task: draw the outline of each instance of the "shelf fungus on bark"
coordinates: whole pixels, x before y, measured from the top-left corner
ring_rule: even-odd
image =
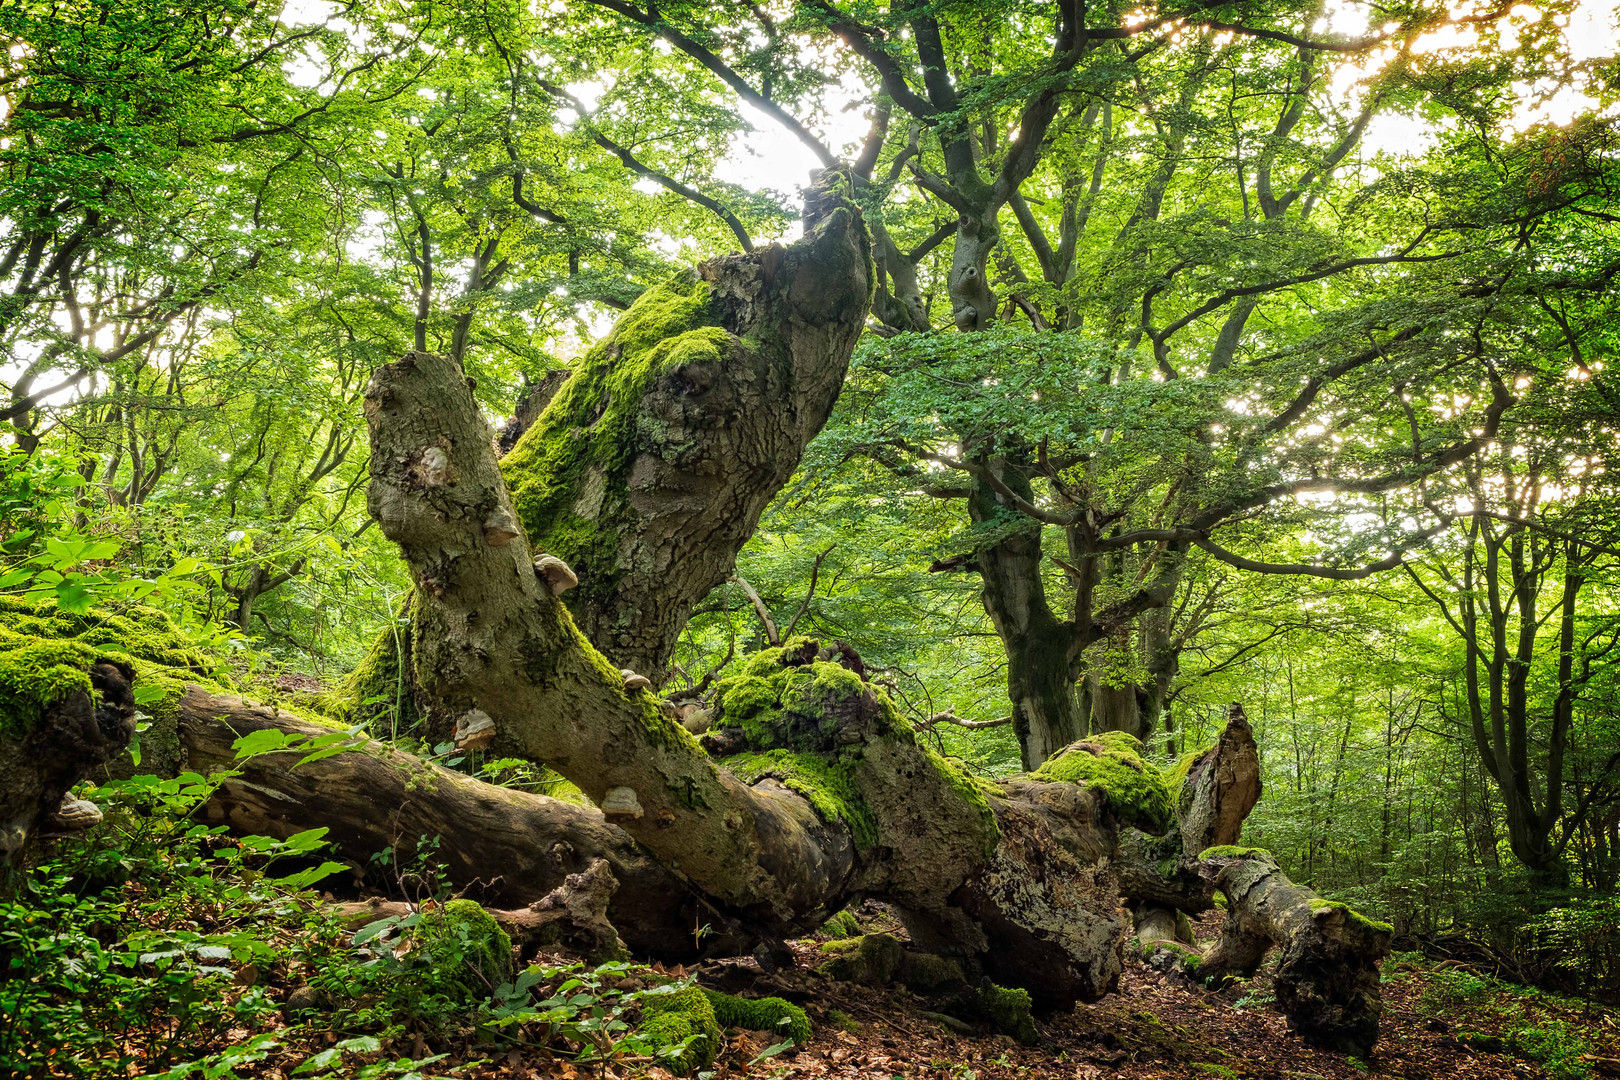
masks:
[[[622,817],[641,819],[644,815],[644,809],[640,804],[634,789],[626,785],[609,788],[600,804],[601,811],[607,818]]]
[[[503,547],[521,534],[521,527],[512,511],[503,505],[496,508],[486,520],[483,527],[485,541],[492,547]]]
[[[454,743],[457,749],[463,750],[482,749],[493,743],[497,733],[496,725],[488,714],[478,709],[471,709],[457,720],[454,735]]]
[[[83,831],[101,823],[104,815],[93,802],[69,795],[63,797],[60,807],[51,815],[51,823],[57,828],[74,831]]]
[[[649,689],[652,685],[651,680],[627,668],[621,670],[624,680],[624,687],[627,692],[633,692],[640,689]]]
[[[533,561],[536,576],[545,581],[552,595],[559,596],[578,585],[578,579],[574,572],[564,561],[549,554],[542,554]]]

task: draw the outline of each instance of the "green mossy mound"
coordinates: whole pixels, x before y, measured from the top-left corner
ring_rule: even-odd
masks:
[[[133,671],[141,710],[150,716],[153,728],[141,737],[146,767],[176,769],[180,762],[175,707],[188,682],[223,691],[234,688],[222,662],[195,647],[162,610],[136,605],[116,610],[97,608],[79,616],[59,610],[54,601],[0,596],[0,735],[17,736],[32,728],[48,708],[75,692],[89,689],[88,667],[101,658],[126,665]]]
[[[834,939],[842,939],[858,936],[861,932],[861,926],[854,913],[846,909],[836,913],[823,924],[818,932]]]
[[[1199,855],[1200,860],[1221,858],[1230,859],[1257,858],[1273,859],[1271,853],[1265,849],[1232,845],[1219,845],[1205,849]]]
[[[1160,939],[1140,945],[1143,959],[1151,964],[1154,959],[1161,956],[1168,960],[1179,961],[1182,970],[1189,976],[1196,978],[1204,955],[1198,950],[1181,942]]]
[[[871,737],[909,733],[886,694],[864,682],[860,676],[840,664],[824,658],[817,641],[797,637],[781,647],[767,649],[748,658],[739,674],[722,680],[717,684],[713,727],[738,729],[752,750],[780,749],[831,754]]]
[[[871,934],[856,938],[826,943],[821,948],[824,953],[832,953],[831,957],[816,969],[819,973],[831,979],[871,987],[884,987],[894,980],[904,959],[904,948],[898,939],[888,934]]]
[[[1140,742],[1125,732],[1109,732],[1093,738],[1075,743],[1044,763],[1031,775],[1035,779],[1048,782],[1069,782],[1099,791],[1105,796],[1108,808],[1119,821],[1154,836],[1163,835],[1174,825],[1174,803],[1159,769],[1144,760]]]
[[[727,1027],[769,1032],[784,1037],[801,1046],[808,1042],[812,1034],[812,1028],[807,1015],[803,1009],[778,997],[747,999],[706,989],[705,993],[713,1009],[717,1023],[723,1028]]]
[[[650,993],[641,999],[643,1019],[638,1030],[641,1040],[655,1049],[677,1046],[690,1039],[684,1051],[665,1060],[669,1068],[678,1073],[686,1073],[705,1068],[713,1062],[721,1044],[722,1033],[708,994],[700,987],[687,986],[668,993]]]
[[[630,470],[641,447],[666,445],[654,416],[642,413],[641,402],[660,377],[690,364],[716,365],[742,344],[718,324],[720,315],[711,286],[689,270],[647,290],[620,318],[604,340],[591,349],[534,424],[500,463],[518,514],[536,551],[550,552],[583,572],[577,592],[568,599],[609,596],[615,587],[623,498]]]
[[[902,821],[910,814],[929,813],[960,821],[960,835],[981,840],[975,846],[987,858],[1000,837],[988,798],[999,790],[972,777],[964,768],[919,744],[912,729],[901,719],[888,695],[833,658],[839,654],[812,639],[800,637],[750,656],[739,665],[738,673],[718,683],[711,726],[702,743],[730,770],[750,785],[770,776],[805,797],[822,819],[848,827],[858,850],[868,851],[881,841],[879,820]]]
[[[1024,989],[1000,987],[985,977],[974,990],[957,996],[942,1008],[949,1015],[990,1024],[1000,1033],[1011,1036],[1024,1045],[1034,1045],[1039,1037],[1032,1015],[1032,998]]]
[[[474,900],[456,899],[423,916],[416,929],[419,952],[428,969],[424,978],[429,991],[463,1003],[490,996],[499,986],[513,981],[512,945],[509,937],[490,914]]]

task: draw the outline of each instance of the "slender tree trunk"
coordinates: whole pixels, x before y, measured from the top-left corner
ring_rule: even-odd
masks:
[[[1024,768],[1035,769],[1050,756],[1086,734],[1086,717],[1076,691],[1076,649],[1072,625],[1056,619],[1048,604],[1041,572],[1041,526],[1031,521],[1026,527],[977,553],[983,586],[983,601],[1005,649],[1008,661],[1008,692]],[[998,494],[982,481],[976,480],[969,504],[971,520],[981,524],[1018,511],[1004,507]],[[1013,490],[1028,489],[1028,482],[1000,460],[987,463],[998,471]]]

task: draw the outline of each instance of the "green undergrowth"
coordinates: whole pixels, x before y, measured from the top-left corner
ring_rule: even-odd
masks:
[[[1414,980],[1421,989],[1416,1002],[1417,1011],[1442,1023],[1451,1036],[1477,1053],[1518,1058],[1538,1063],[1553,1080],[1591,1080],[1596,1074],[1592,1062],[1607,1053],[1592,1043],[1588,1033],[1605,1028],[1605,1018],[1592,1016],[1592,1004],[1491,977],[1466,969],[1435,966],[1419,953],[1399,953],[1385,967],[1385,982]]]
[[[1159,769],[1144,760],[1141,743],[1126,732],[1108,732],[1075,744],[1042,764],[1032,775],[1035,779],[1051,782],[1070,782],[1101,791],[1112,814],[1121,821],[1152,835],[1164,835],[1174,822],[1174,810],[1169,791]]]
[[[649,289],[623,314],[605,339],[590,350],[535,423],[500,463],[517,511],[536,551],[548,552],[584,571],[577,596],[607,595],[613,591],[620,535],[615,521],[629,471],[641,447],[667,444],[669,433],[657,429],[660,421],[640,410],[641,401],[661,376],[689,364],[718,364],[735,342],[720,325],[710,285],[687,271]]]
[[[444,1072],[452,1066],[442,1055],[400,1052],[426,1045],[471,1047],[475,1059],[521,1046],[596,1069],[619,1061],[653,1063],[678,1071],[705,1066],[721,1046],[711,998],[689,980],[625,962],[516,964],[511,942],[491,915],[472,900],[448,899],[443,889],[422,897],[422,907],[356,928],[320,897],[328,878],[351,870],[328,856],[324,829],[285,838],[227,836],[224,827],[199,823],[199,810],[224,778],[187,773],[169,780],[145,774],[81,789],[107,815],[102,825],[63,842],[49,860],[0,882],[0,1075],[220,1077],[278,1072],[310,1080]],[[803,1016],[786,1003],[728,1003],[733,1023],[804,1035]],[[670,1018],[676,1001],[699,1014],[684,1030]],[[423,871],[415,881],[443,880]]]

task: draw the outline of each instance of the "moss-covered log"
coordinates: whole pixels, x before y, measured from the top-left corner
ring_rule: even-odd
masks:
[[[1252,975],[1273,945],[1281,951],[1274,983],[1278,1004],[1293,1026],[1309,1040],[1353,1054],[1366,1055],[1377,1041],[1381,1001],[1379,962],[1390,953],[1392,927],[1366,918],[1341,903],[1331,902],[1290,881],[1266,851],[1228,846],[1203,853],[1202,866],[1215,885],[1228,899],[1228,915],[1221,937],[1201,959],[1198,973],[1208,979],[1230,974]]]
[[[648,692],[601,655],[534,571],[527,534],[543,537],[540,519],[512,529],[518,513],[461,370],[443,357],[413,354],[377,372],[365,403],[373,450],[369,506],[388,536],[399,544],[416,582],[414,670],[438,710],[494,740],[495,749],[549,765],[576,784],[612,820],[735,921],[767,935],[812,930],[855,895],[882,895],[940,941],[934,952],[1019,960],[1015,978],[1052,1005],[1098,996],[1115,984],[1123,935],[1114,885],[1094,861],[1114,849],[1117,824],[1144,819],[1140,794],[1108,786],[1105,776],[1041,776],[989,790],[917,742],[883,695],[804,641],[753,658],[720,694],[714,723],[720,734],[736,733],[718,762]],[[854,338],[813,329],[841,305],[865,312],[865,283],[853,293],[850,267],[864,266],[865,238],[853,211],[840,205],[785,255],[758,254],[710,263],[700,276],[726,304],[779,312],[777,326],[757,325],[758,341],[731,341],[710,326],[689,344],[767,354],[787,348],[797,365],[840,365]],[[1115,748],[1090,745],[1072,754],[1110,757]],[[796,425],[792,401],[783,401],[780,423]],[[700,379],[689,384],[700,399],[711,384]],[[562,502],[550,502],[545,514],[566,516]],[[1135,778],[1156,773],[1121,766]]]
[[[134,733],[135,704],[131,684],[138,662],[130,653],[149,651],[139,627],[128,619],[83,618],[57,612],[54,605],[0,596],[0,863],[20,856],[42,832],[78,823],[59,818],[69,789],[124,750]]]
[[[371,740],[358,739],[355,748],[293,768],[305,753],[296,749],[237,760],[233,745],[238,738],[266,729],[313,738],[333,732],[331,726],[192,686],[177,700],[176,713],[184,767],[204,773],[234,769],[240,775],[223,783],[204,809],[206,820],[246,833],[285,837],[310,827],[325,826],[337,852],[363,866],[377,853],[392,848],[400,859],[412,858],[422,837],[439,840],[433,854],[457,890],[500,908],[516,908],[540,901],[567,884],[567,879],[603,863],[618,885],[607,902],[607,917],[632,949],[674,960],[698,955],[700,940],[693,931],[708,924],[704,947],[747,950],[753,941],[732,930],[676,875],[657,862],[595,808],[490,785]]]

